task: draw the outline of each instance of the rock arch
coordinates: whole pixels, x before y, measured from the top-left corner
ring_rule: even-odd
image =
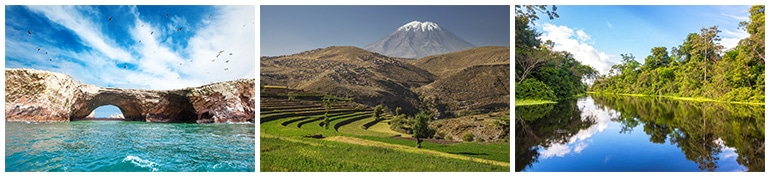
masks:
[[[72,113],[69,120],[77,120],[85,117],[98,107],[105,105],[113,105],[119,108],[123,114],[126,120],[135,121],[160,122],[196,122],[197,117],[195,109],[186,96],[171,92],[163,92],[125,89],[108,88],[102,89],[95,93],[81,93],[75,101],[71,109]]]
[[[85,117],[101,105],[113,105],[119,108],[127,120],[155,122],[223,123],[228,122],[255,122],[255,79],[242,79],[208,84],[202,86],[171,90],[153,90],[104,88],[77,82],[67,75],[45,71],[26,69],[6,69],[5,101],[5,120],[9,122],[65,122]]]

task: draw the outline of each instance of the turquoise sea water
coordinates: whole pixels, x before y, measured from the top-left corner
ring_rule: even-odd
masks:
[[[40,124],[6,122],[5,167],[7,172],[24,171],[114,171],[118,172],[127,171],[251,171],[255,171],[255,124],[185,124],[107,121],[76,121],[72,122]]]

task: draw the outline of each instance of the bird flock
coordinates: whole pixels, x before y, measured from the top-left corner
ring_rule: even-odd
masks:
[[[50,63],[54,61],[52,57],[49,55],[49,51],[46,50],[41,47],[37,47],[37,53],[40,53],[42,50],[46,56],[49,59]],[[225,49],[219,51],[216,55],[211,61],[212,62],[216,62],[217,59],[224,53],[225,53]],[[33,37],[33,29],[28,29],[27,32],[29,37]],[[107,20],[109,24],[110,23],[114,20],[112,16],[108,16]],[[179,27],[174,30],[176,32],[181,32],[183,31],[183,27]],[[128,69],[128,63],[124,63],[123,65],[123,69]],[[164,16],[165,18],[169,18],[169,14],[165,12]],[[230,59],[225,59],[224,63],[229,64]],[[222,69],[225,71],[229,71],[229,67],[226,67]],[[149,34],[150,36],[154,35],[154,31],[150,31]],[[235,55],[231,52],[228,53],[229,57]],[[179,62],[179,67],[183,66],[183,62]],[[206,73],[207,75],[212,74],[210,73],[212,72],[208,71]],[[208,15],[209,20],[212,16],[213,15]],[[138,43],[142,43],[142,40],[138,40]],[[192,58],[189,62],[193,62]],[[152,52],[156,54],[157,51]],[[177,79],[182,79],[179,77],[177,77]],[[119,20],[116,17],[115,20]],[[144,27],[144,24],[141,26]],[[245,23],[243,26],[245,27]],[[251,23],[254,24],[254,22]]]

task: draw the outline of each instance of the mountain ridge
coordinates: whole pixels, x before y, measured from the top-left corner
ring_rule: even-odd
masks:
[[[510,47],[479,47],[448,54],[429,56],[414,60],[387,56],[355,47],[347,46],[333,46],[293,54],[273,57],[261,57],[260,62],[260,81],[267,85],[285,86],[289,88],[344,97],[350,96],[356,102],[372,107],[378,104],[384,104],[392,113],[396,106],[402,107],[402,113],[413,114],[422,109],[430,110],[440,117],[455,115],[465,110],[494,110],[508,107],[508,82]],[[427,67],[437,61],[442,61],[437,64],[456,62],[443,71]],[[421,61],[433,58],[429,63]],[[423,67],[413,63],[423,63]],[[467,82],[475,84],[466,86]]]

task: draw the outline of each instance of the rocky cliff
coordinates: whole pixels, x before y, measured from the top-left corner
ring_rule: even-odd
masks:
[[[5,110],[6,121],[13,122],[63,122],[85,118],[97,107],[110,104],[118,107],[127,120],[154,122],[186,122],[209,123],[238,122],[253,122],[255,116],[254,79],[242,79],[217,83],[196,87],[173,90],[151,90],[104,88],[77,82],[69,76],[63,74],[29,69],[6,69]]]

